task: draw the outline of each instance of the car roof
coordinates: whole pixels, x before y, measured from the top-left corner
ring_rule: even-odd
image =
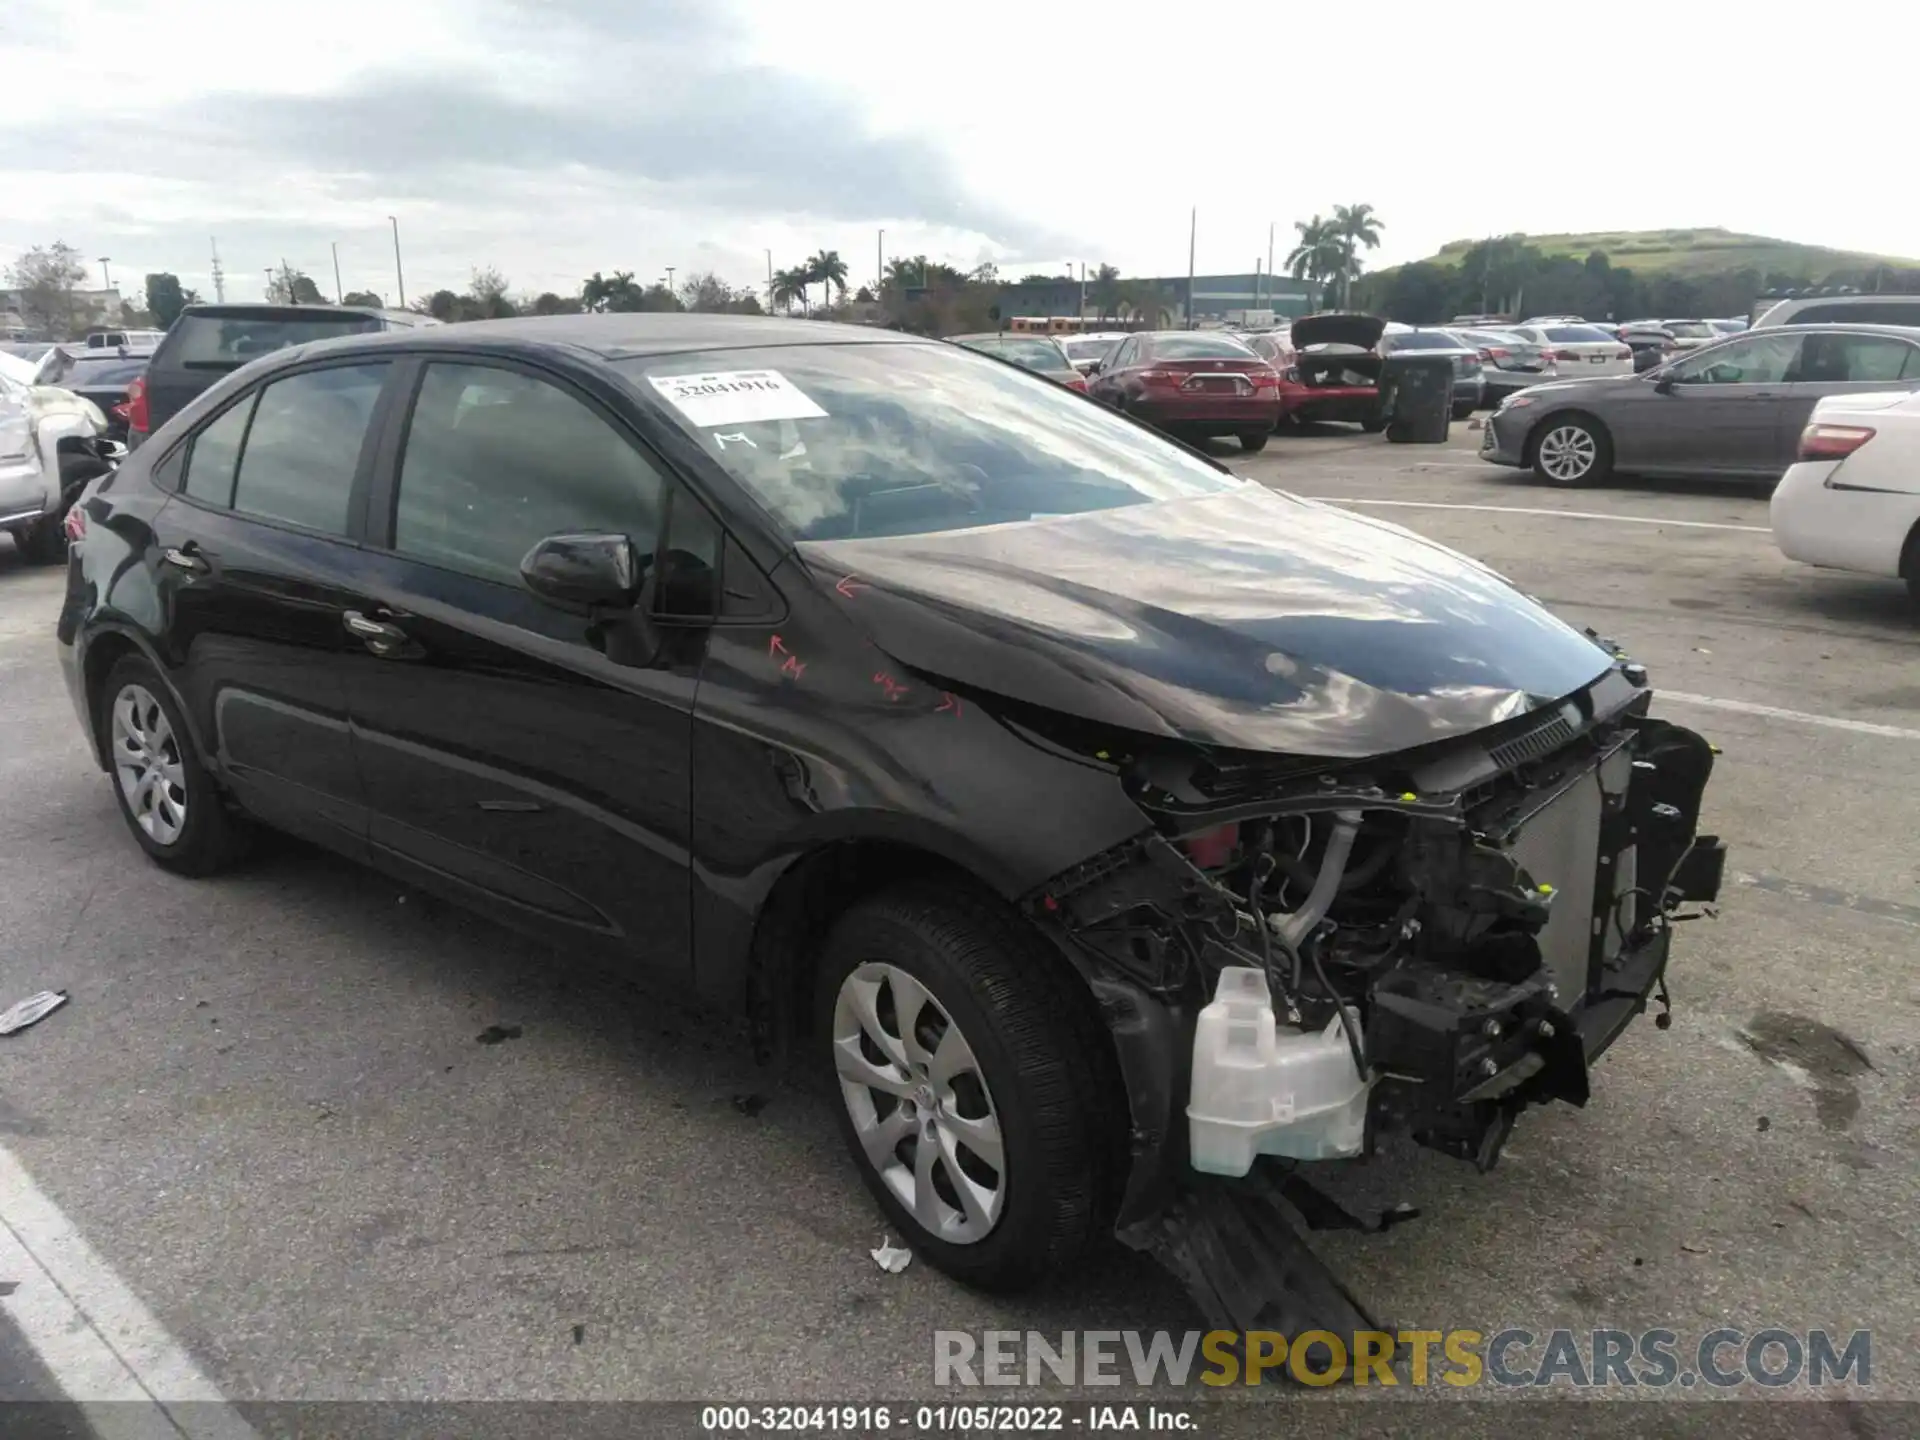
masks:
[[[1887,335],[1920,342],[1920,325],[1896,325],[1872,322],[1850,322],[1830,321],[1801,324],[1785,324],[1763,328],[1771,332],[1802,333],[1857,333]],[[1737,333],[1740,338],[1755,332],[1749,330]]]
[[[297,348],[302,355],[394,346],[428,346],[440,350],[511,348],[517,346],[566,348],[610,359],[714,350],[848,344],[932,344],[926,337],[876,327],[777,317],[681,313],[634,312],[628,313],[507,318],[327,338]]]
[[[437,326],[441,323],[417,312],[367,306],[340,305],[331,303],[305,304],[288,304],[268,302],[196,302],[183,308],[180,318],[195,317],[226,319],[249,319],[296,320],[309,318],[372,317],[396,322],[409,327]]]

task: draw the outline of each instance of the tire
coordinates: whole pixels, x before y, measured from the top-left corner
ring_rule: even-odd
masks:
[[[134,839],[155,863],[182,876],[207,876],[231,866],[243,844],[242,824],[227,810],[224,799],[199,754],[170,691],[153,665],[142,656],[128,655],[114,665],[96,698],[96,723],[106,745],[116,801]],[[158,768],[160,781],[143,789],[139,778]]]
[[[71,505],[87,482],[110,472],[111,467],[89,455],[62,455],[59,464],[61,499],[56,508],[31,525],[17,532],[16,539],[29,563],[49,565],[63,563],[67,553],[65,521]]]
[[[1267,445],[1271,432],[1251,432],[1241,434],[1237,437],[1243,451],[1247,453],[1257,453],[1263,450]]]
[[[823,949],[818,981],[816,1033],[850,1155],[902,1242],[955,1279],[994,1292],[1028,1288],[1070,1267],[1109,1228],[1125,1166],[1126,1105],[1107,1039],[1059,958],[995,899],[953,887],[920,883],[884,893],[852,908],[836,924]],[[901,1010],[914,1010],[914,1047],[904,1044]],[[917,1165],[923,1152],[932,1157],[924,1180]],[[935,1076],[952,1063],[943,1095]],[[988,1163],[997,1133],[999,1165]],[[898,1089],[869,1086],[870,1076]],[[959,1051],[942,1049],[958,1034]]]
[[[1546,484],[1569,487],[1600,483],[1611,473],[1613,460],[1610,438],[1599,423],[1584,415],[1574,414],[1549,417],[1537,427],[1528,445],[1531,466],[1537,479]],[[1576,463],[1583,454],[1587,459],[1583,468]]]
[[[1377,434],[1383,432],[1387,427],[1387,420],[1380,418],[1373,418],[1361,422],[1361,428],[1364,433],[1371,434]]]
[[[1451,412],[1451,419],[1454,423],[1469,420],[1477,407],[1472,402],[1464,402],[1453,405]]]

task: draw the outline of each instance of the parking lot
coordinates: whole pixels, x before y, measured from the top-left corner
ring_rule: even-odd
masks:
[[[0,539],[0,896],[0,1006],[45,987],[69,990],[71,1004],[0,1047],[0,1216],[30,1194],[34,1222],[0,1243],[73,1264],[106,1301],[73,1300],[136,1374],[167,1373],[237,1407],[292,1400],[931,1399],[934,1330],[1190,1329],[1195,1320],[1173,1280],[1118,1246],[1080,1283],[1019,1301],[980,1297],[921,1264],[889,1276],[870,1259],[882,1222],[843,1153],[827,1098],[758,1070],[731,1024],[640,992],[351,866],[287,842],[219,881],[184,882],[144,862],[85,752],[49,639],[64,572],[29,567]],[[1339,426],[1280,436],[1257,458],[1216,446],[1236,471],[1401,524],[1488,562],[1567,620],[1617,638],[1665,692],[1657,707],[1723,748],[1703,823],[1732,847],[1720,917],[1685,926],[1674,951],[1672,1028],[1637,1023],[1599,1067],[1591,1106],[1532,1111],[1491,1175],[1425,1151],[1397,1148],[1346,1177],[1356,1198],[1418,1205],[1422,1216],[1379,1237],[1323,1236],[1320,1243],[1359,1294],[1402,1326],[1871,1330],[1873,1397],[1920,1400],[1913,1256],[1920,1252],[1919,867],[1911,816],[1920,784],[1920,636],[1899,586],[1794,566],[1773,549],[1760,492],[1665,483],[1553,491],[1474,459],[1478,435],[1457,424],[1447,447],[1396,446]],[[0,1370],[45,1399],[60,1388],[19,1329],[37,1322],[0,1302]],[[1892,1435],[1895,1418],[1826,1404],[1795,1416],[1797,1434]],[[1431,1411],[1426,1434],[1481,1434],[1483,1408]],[[1757,1404],[1714,1415],[1718,1435],[1777,1422]],[[1661,1421],[1705,1430],[1699,1407],[1673,1397]]]

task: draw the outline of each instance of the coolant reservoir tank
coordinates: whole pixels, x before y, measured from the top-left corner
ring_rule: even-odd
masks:
[[[1359,1072],[1345,1033],[1345,1012],[1317,1034],[1277,1027],[1266,977],[1258,968],[1229,967],[1221,972],[1214,999],[1201,1011],[1196,1027],[1188,1109],[1191,1164],[1202,1173],[1244,1177],[1258,1153],[1307,1160],[1352,1157],[1362,1150],[1369,1083]]]

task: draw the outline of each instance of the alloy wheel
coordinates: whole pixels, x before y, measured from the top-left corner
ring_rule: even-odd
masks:
[[[1585,428],[1575,425],[1564,425],[1549,431],[1540,442],[1537,454],[1539,465],[1555,481],[1570,482],[1580,480],[1593,469],[1597,459],[1598,449],[1594,436]]]
[[[833,1012],[832,1041],[842,1095],[867,1159],[898,1200],[931,1236],[956,1246],[976,1243],[991,1233],[1005,1208],[1006,1182],[1003,1140],[995,1106],[979,1061],[953,1018],[917,978],[892,965],[869,961],[852,970],[839,987]]]
[[[180,838],[187,821],[186,775],[181,749],[164,710],[148,690],[136,684],[122,687],[112,706],[111,739],[115,775],[129,810],[139,828],[158,845],[172,845]]]

